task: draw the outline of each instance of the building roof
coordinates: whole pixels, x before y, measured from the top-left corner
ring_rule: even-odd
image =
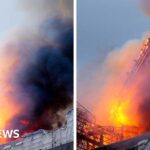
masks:
[[[148,132],[146,133],[141,135],[134,138],[133,138],[126,140],[115,143],[105,146],[101,147],[102,148],[97,148],[97,150],[129,150],[133,149],[132,150],[136,149],[136,147],[145,146],[149,145],[150,147],[150,132]]]

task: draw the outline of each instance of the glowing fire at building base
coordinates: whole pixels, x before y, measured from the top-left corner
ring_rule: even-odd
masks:
[[[114,143],[120,141],[134,137],[141,134],[141,129],[135,126],[122,126],[118,127],[110,126],[101,126],[97,124],[96,125],[95,117],[84,107],[80,104],[78,104],[77,115],[77,136],[78,150],[89,150]]]

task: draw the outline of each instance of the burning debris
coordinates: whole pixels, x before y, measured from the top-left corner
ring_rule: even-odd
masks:
[[[108,145],[113,143],[134,137],[140,134],[140,128],[133,126],[118,126],[120,127],[114,126],[103,126],[96,123],[96,121],[95,116],[84,107],[80,104],[78,104],[77,115],[77,144],[78,150],[91,150],[99,147],[103,147],[104,145]]]

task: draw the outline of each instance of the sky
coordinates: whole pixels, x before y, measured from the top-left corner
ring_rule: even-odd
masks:
[[[137,2],[137,0],[110,0],[112,1],[104,0],[79,0],[78,3],[78,62],[79,70],[84,65],[94,58],[97,53],[111,49],[121,45],[128,40],[141,37],[141,34],[146,31],[149,30],[150,24],[150,19],[144,16],[140,10],[139,9]]]
[[[10,32],[14,29],[21,25],[25,21],[24,19],[24,15],[20,8],[19,10],[19,5],[18,0],[3,0],[2,2],[1,0],[0,11],[0,40],[4,40],[7,35]]]
[[[45,19],[45,16],[46,18],[48,13],[49,15],[50,13],[51,17],[57,15],[67,16],[72,17],[72,1],[68,0],[24,0],[1,0],[0,11],[0,43],[7,38],[9,38],[9,35],[13,33],[13,31],[15,31],[23,28],[26,27],[32,28],[33,26],[35,29],[35,25],[38,25],[40,21],[44,21],[41,19]],[[50,4],[47,6],[44,4],[46,3]],[[44,12],[43,10],[44,8]]]
[[[77,66],[78,84],[77,82],[78,90],[78,100],[86,106],[85,100],[84,100],[86,93],[90,91],[90,87],[94,86],[94,74],[104,60],[106,55],[112,50],[120,47],[124,45],[128,40],[138,39],[142,37],[144,33],[150,30],[150,18],[145,16],[140,9],[139,5],[137,0],[82,0],[78,0],[77,9],[78,14],[77,15],[78,19],[77,20],[77,27],[78,25],[77,31],[78,35],[77,44],[78,42],[77,49],[77,60],[78,64]]]

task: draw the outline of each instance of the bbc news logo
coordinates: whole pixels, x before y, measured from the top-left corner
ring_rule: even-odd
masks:
[[[19,138],[20,136],[20,131],[17,129],[13,130],[0,130],[0,138]]]

